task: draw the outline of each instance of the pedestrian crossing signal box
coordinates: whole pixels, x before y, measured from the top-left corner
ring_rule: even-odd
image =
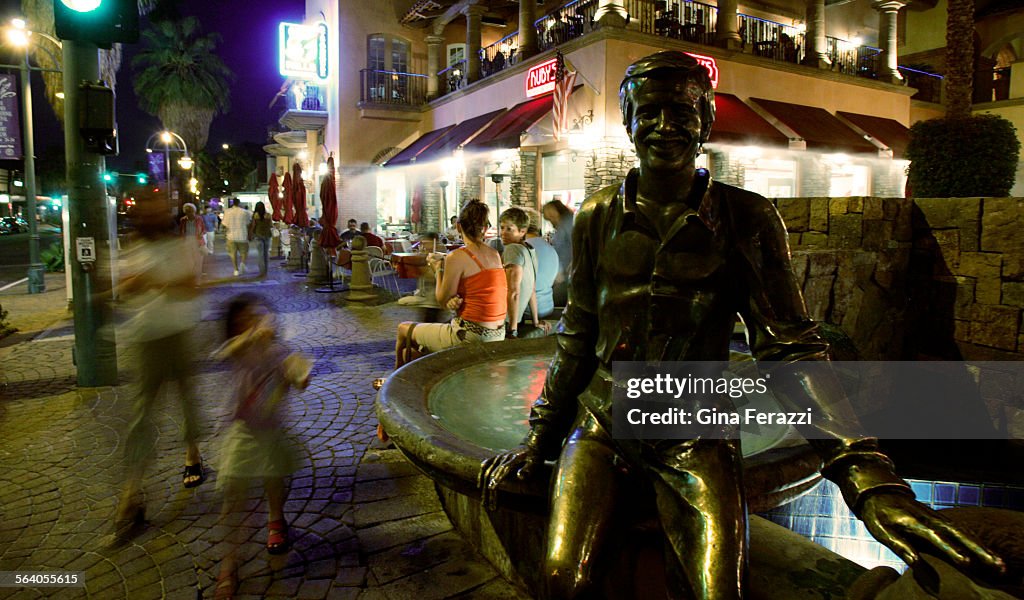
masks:
[[[79,87],[79,131],[84,141],[85,149],[89,152],[104,155],[118,155],[118,144],[115,111],[114,94],[110,88],[100,83],[83,82]]]
[[[139,36],[137,0],[54,0],[55,26],[57,37],[63,40],[70,40],[93,43],[100,47],[109,48],[114,43],[136,43]]]

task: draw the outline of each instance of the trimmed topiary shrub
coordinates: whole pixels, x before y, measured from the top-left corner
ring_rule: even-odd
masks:
[[[911,128],[905,158],[911,161],[909,169],[909,185],[914,197],[925,198],[968,197],[1006,197],[1013,187],[1020,149],[1014,126],[1007,119],[994,115],[983,114],[960,119],[942,118],[917,122]]]

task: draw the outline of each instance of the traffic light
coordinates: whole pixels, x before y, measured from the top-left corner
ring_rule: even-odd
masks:
[[[103,181],[107,183],[109,183],[113,181],[115,176],[115,174],[110,172],[107,172],[103,174]]]
[[[137,0],[54,0],[54,9],[56,32],[60,39],[94,43],[103,47],[109,47],[114,42],[133,43],[138,42],[138,7]]]
[[[137,180],[138,184],[142,185],[146,185],[148,182],[148,178],[146,174],[144,173],[138,173],[137,176]]]

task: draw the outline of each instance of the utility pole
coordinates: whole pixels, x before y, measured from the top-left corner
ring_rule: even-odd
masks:
[[[97,44],[66,39],[63,43],[63,85],[65,93],[65,137],[70,220],[71,251],[66,268],[71,269],[72,277],[75,342],[74,354],[78,385],[84,387],[109,386],[118,384],[116,341],[114,336],[112,302],[112,250],[116,248],[117,238],[111,239],[106,194],[102,176],[106,168],[103,155],[87,151],[81,133],[80,106],[84,100],[78,86],[84,82],[96,82],[99,78]],[[82,261],[81,251],[91,246],[95,261]]]

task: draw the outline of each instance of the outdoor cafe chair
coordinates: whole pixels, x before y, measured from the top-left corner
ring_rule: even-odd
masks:
[[[382,248],[375,246],[367,246],[366,249],[367,255],[371,257],[382,258],[384,257],[384,253]]]
[[[396,271],[390,262],[380,258],[369,256],[369,263],[372,283],[377,284],[378,279],[383,280],[383,285],[384,289],[390,291],[391,287],[387,283],[389,279],[393,285],[395,295],[400,297],[401,293],[399,288]]]

